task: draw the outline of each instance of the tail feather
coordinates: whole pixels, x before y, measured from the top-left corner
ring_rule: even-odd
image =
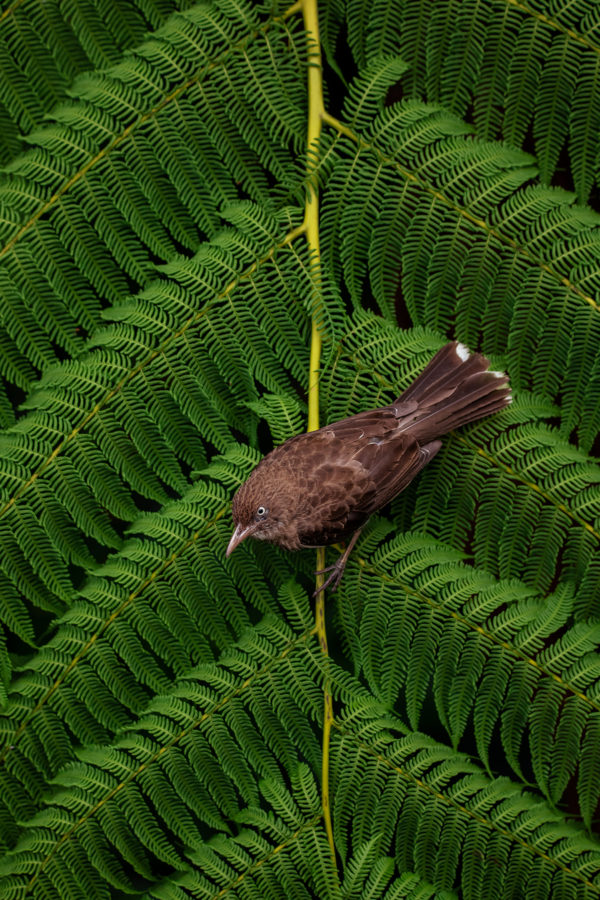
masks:
[[[398,399],[397,403],[412,401],[418,404],[414,412],[403,418],[403,425],[421,444],[441,436],[458,427],[477,420],[506,407],[511,401],[511,394],[507,376],[503,373],[490,371],[488,358],[479,353],[471,354],[463,344],[452,342],[441,348],[421,374]]]

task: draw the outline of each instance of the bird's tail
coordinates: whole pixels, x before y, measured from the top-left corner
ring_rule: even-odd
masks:
[[[489,361],[480,353],[471,354],[464,344],[452,342],[441,348],[423,371],[405,392],[401,394],[396,403],[410,403],[411,409],[407,416],[402,416],[403,426],[422,444],[441,436],[458,427],[484,417],[508,406],[512,400],[507,374],[489,370]]]

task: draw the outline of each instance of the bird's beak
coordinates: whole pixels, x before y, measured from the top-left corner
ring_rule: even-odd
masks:
[[[252,532],[252,525],[244,527],[240,524],[238,524],[233,533],[225,553],[226,557],[229,557],[230,555],[241,542]]]

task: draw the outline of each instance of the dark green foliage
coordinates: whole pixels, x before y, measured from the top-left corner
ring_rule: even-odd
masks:
[[[361,0],[347,0],[348,34],[351,51],[358,66],[362,68],[383,53],[398,53],[409,66],[401,82],[406,95],[440,103],[460,116],[469,115],[479,137],[486,139],[502,138],[515,148],[526,142],[537,153],[541,182],[547,185],[561,168],[559,157],[565,145],[568,151],[571,182],[580,201],[586,202],[592,188],[597,186],[600,118],[599,44],[600,8],[587,0],[565,3],[534,0],[530,3],[489,0],[374,0],[366,4]]]
[[[146,286],[156,274],[156,264],[171,261],[178,250],[192,255],[203,237],[212,237],[222,224],[221,207],[238,197],[237,183],[242,183],[246,195],[270,208],[269,176],[282,183],[295,171],[290,151],[301,152],[305,99],[302,81],[303,36],[295,37],[296,54],[288,47],[295,24],[262,20],[250,9],[226,8],[219,17],[205,3],[170,18],[166,25],[110,69],[78,78],[71,93],[74,99],[51,110],[54,122],[29,136],[33,148],[13,161],[0,184],[0,205],[7,211],[0,222],[0,238],[7,252],[1,272],[3,311],[0,333],[14,349],[2,359],[1,376],[27,390],[36,372],[55,362],[57,348],[66,355],[81,353],[87,335],[98,326],[103,307],[119,307],[133,290]],[[270,126],[264,132],[259,125],[264,103]],[[257,84],[264,84],[264,96],[257,91]],[[228,111],[220,121],[217,110]]]
[[[119,60],[124,50],[134,46],[144,38],[147,28],[158,28],[174,10],[187,8],[189,2],[174,3],[169,0],[139,0],[125,5],[106,0],[100,4],[89,2],[69,2],[60,4],[54,0],[38,4],[35,0],[16,1],[3,8],[0,41],[0,72],[2,96],[0,118],[0,159],[4,165],[22,148],[23,140],[54,105],[66,97],[72,80],[78,73],[95,67],[102,68]]]
[[[596,458],[600,425],[600,216],[551,178],[566,139],[577,195],[587,200],[597,165],[595,10],[493,2],[321,4],[329,94],[342,110],[313,152],[322,192],[320,271],[300,232],[306,183],[306,46],[298,12],[234,0],[173,7],[166,3],[33,4],[25,0],[0,17],[5,167],[0,185],[2,422],[0,437],[0,684],[0,897],[69,900],[142,896],[154,900],[216,897],[357,900],[600,897],[600,567],[600,480]],[[312,316],[322,332],[321,415],[324,423],[389,401],[408,385],[446,339],[457,337],[509,370],[515,401],[506,412],[450,435],[432,465],[364,531],[338,593],[327,601],[331,659],[322,655],[313,625],[314,553],[287,554],[257,541],[225,560],[232,494],[267,449],[304,428]],[[324,685],[334,694],[330,792],[337,859],[332,861],[321,809]],[[32,51],[30,83],[25,87],[10,66]]]

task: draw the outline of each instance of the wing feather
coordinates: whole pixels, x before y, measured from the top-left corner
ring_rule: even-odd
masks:
[[[343,540],[365,524],[369,517],[405,488],[441,447],[441,441],[436,441],[422,447],[406,432],[391,431],[382,432],[380,420],[377,433],[369,438],[366,428],[360,427],[355,439],[349,439],[346,427],[338,435],[338,423],[333,427],[322,429],[322,440],[311,442],[313,486],[305,495],[304,513],[298,536],[303,546],[318,546]]]

